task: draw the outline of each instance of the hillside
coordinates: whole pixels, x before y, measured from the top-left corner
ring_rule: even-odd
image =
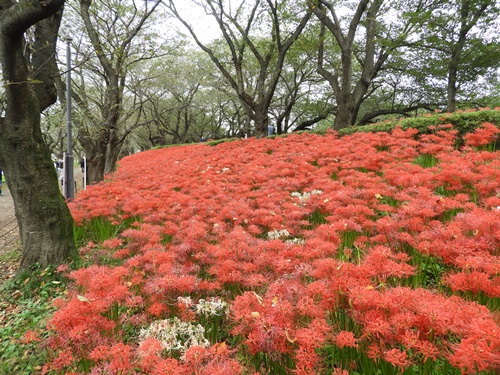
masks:
[[[238,140],[213,146],[200,144],[147,151],[123,158],[117,171],[103,183],[82,191],[70,205],[82,243],[80,264],[61,268],[71,281],[67,295],[56,303],[57,310],[48,322],[50,333],[43,341],[51,354],[44,368],[49,373],[178,374],[317,374],[484,374],[494,374],[500,365],[499,297],[500,199],[500,153],[492,148],[499,130],[488,122],[464,137],[464,145],[456,149],[457,130],[445,125],[428,134],[417,135],[418,130],[396,128],[390,133],[358,133],[340,138],[337,134],[296,134],[278,138]]]

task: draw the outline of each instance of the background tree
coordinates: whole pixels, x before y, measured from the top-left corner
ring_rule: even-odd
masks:
[[[148,119],[148,125],[134,132],[133,136],[141,150],[160,145],[198,142],[203,139],[216,139],[227,137],[241,136],[246,133],[246,116],[238,99],[205,53],[188,47],[180,48],[166,56],[150,63],[149,70],[157,73],[141,85],[139,96],[143,97],[145,118]]]
[[[322,25],[319,37],[318,60],[318,71],[324,79],[328,81],[333,90],[336,103],[336,112],[334,126],[337,130],[355,124],[362,103],[374,90],[374,80],[398,49],[408,44],[408,38],[416,29],[419,24],[419,17],[408,17],[408,14],[418,13],[428,6],[425,0],[414,2],[393,2],[387,3],[382,0],[362,0],[358,2],[345,4],[323,0],[308,0],[308,4]],[[325,47],[326,43],[334,43],[338,48],[339,56],[325,56]]]
[[[56,173],[51,158],[50,151],[44,141],[40,125],[40,113],[56,101],[56,91],[53,78],[58,73],[55,58],[56,40],[62,14],[63,0],[26,1],[15,2],[8,0],[0,1],[0,59],[5,89],[5,116],[0,118],[0,163],[5,174],[14,201],[16,217],[18,221],[22,247],[21,269],[27,269],[38,263],[41,267],[62,262],[76,252],[73,236],[73,220],[59,189]],[[28,45],[24,37],[26,30],[34,25],[32,45]]]
[[[423,12],[418,16],[426,20],[421,29],[422,41],[414,46],[413,56],[418,56],[416,62],[420,62],[419,74],[428,82],[421,82],[422,85],[429,84],[433,87],[441,88],[441,95],[446,98],[446,111],[453,112],[457,107],[457,95],[464,102],[473,101],[472,93],[479,93],[481,89],[478,84],[481,79],[491,73],[496,74],[496,70],[500,65],[500,45],[498,41],[499,9],[496,0],[456,0],[447,2],[440,2],[438,7],[431,11]]]
[[[159,0],[145,2],[141,1],[122,2],[115,0],[79,0],[79,11],[85,33],[77,48],[81,59],[85,62],[82,67],[79,81],[75,80],[75,102],[81,110],[81,123],[77,130],[79,141],[86,153],[88,165],[90,183],[101,181],[106,173],[112,172],[115,168],[122,146],[131,130],[126,124],[130,117],[124,109],[124,98],[127,88],[127,79],[129,72],[134,65],[157,56],[159,52],[154,42],[155,33],[151,31],[147,34],[148,23],[161,1]]]
[[[317,26],[310,22],[299,38],[291,47],[287,53],[282,71],[270,109],[271,115],[274,119],[277,134],[308,129],[330,116],[333,112],[331,89],[321,76],[317,73],[315,61],[318,45]]]
[[[64,117],[65,112],[55,106],[47,109],[42,113],[41,124],[44,140],[50,150],[53,159],[58,158],[62,159],[65,151],[66,143],[66,120]]]
[[[269,110],[281,72],[287,51],[298,38],[311,16],[310,12],[302,10],[296,6],[291,13],[287,7],[294,6],[291,2],[281,2],[269,0],[264,1],[256,0],[250,8],[244,0],[233,11],[229,5],[220,0],[204,0],[202,4],[207,14],[214,17],[223,35],[222,41],[229,49],[229,59],[225,53],[218,55],[216,50],[201,41],[191,25],[179,13],[173,0],[169,0],[168,7],[172,13],[183,23],[199,47],[208,54],[241,101],[247,114],[254,121],[256,137],[266,135],[269,122]],[[255,65],[258,67],[258,75],[249,75],[247,69]]]

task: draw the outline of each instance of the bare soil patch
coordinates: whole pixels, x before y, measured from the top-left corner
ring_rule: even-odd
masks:
[[[21,251],[17,221],[15,215],[14,204],[9,190],[5,182],[2,187],[2,194],[0,197],[0,284],[7,279],[15,275],[19,266]]]

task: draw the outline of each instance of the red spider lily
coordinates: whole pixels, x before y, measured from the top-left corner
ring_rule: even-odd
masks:
[[[76,223],[84,225],[96,217],[117,223],[139,219],[111,239],[83,247],[80,252],[90,255],[101,254],[120,266],[93,266],[69,273],[75,287],[66,300],[57,301],[57,310],[49,324],[53,331],[49,347],[64,354],[52,363],[63,370],[91,358],[108,371],[152,373],[187,374],[236,374],[257,371],[249,357],[263,355],[273,360],[291,357],[297,374],[323,373],[326,369],[318,349],[328,345],[357,348],[376,361],[383,360],[401,368],[438,359],[448,361],[465,373],[498,369],[498,313],[465,299],[486,296],[492,304],[499,296],[500,200],[499,196],[500,154],[475,148],[493,142],[499,130],[487,124],[468,137],[462,150],[455,149],[457,132],[448,126],[438,127],[432,134],[419,136],[416,130],[395,129],[392,133],[360,134],[341,138],[331,132],[324,136],[291,134],[285,138],[234,141],[212,147],[202,144],[144,152],[121,159],[118,171],[107,177],[107,181],[80,193],[70,204]],[[198,319],[189,306],[180,305],[178,296],[196,299],[218,296],[230,305],[219,339],[207,348],[191,347],[182,358],[168,358],[153,339],[141,343],[131,334],[157,319],[175,316],[194,323]],[[432,286],[399,287],[430,273],[434,277]],[[234,348],[225,345],[225,340],[240,343]],[[119,359],[112,361],[109,353],[113,349]],[[419,259],[431,259],[433,263],[419,263]],[[345,369],[329,370],[345,374]]]
[[[483,146],[495,141],[500,133],[500,129],[494,125],[490,123],[484,123],[478,128],[473,132],[465,135],[464,138],[466,145],[472,146],[474,147]]]

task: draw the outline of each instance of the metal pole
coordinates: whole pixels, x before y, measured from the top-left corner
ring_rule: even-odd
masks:
[[[83,188],[85,191],[87,184],[87,163],[86,156],[84,156],[83,159]]]
[[[71,96],[72,92],[71,87],[71,51],[70,44],[72,40],[70,37],[66,37],[67,49],[66,53],[67,63],[67,79],[66,90],[67,112],[67,151],[65,163],[66,179],[65,191],[65,195],[66,199],[70,199],[74,198],[74,166],[72,150],[72,113]]]

